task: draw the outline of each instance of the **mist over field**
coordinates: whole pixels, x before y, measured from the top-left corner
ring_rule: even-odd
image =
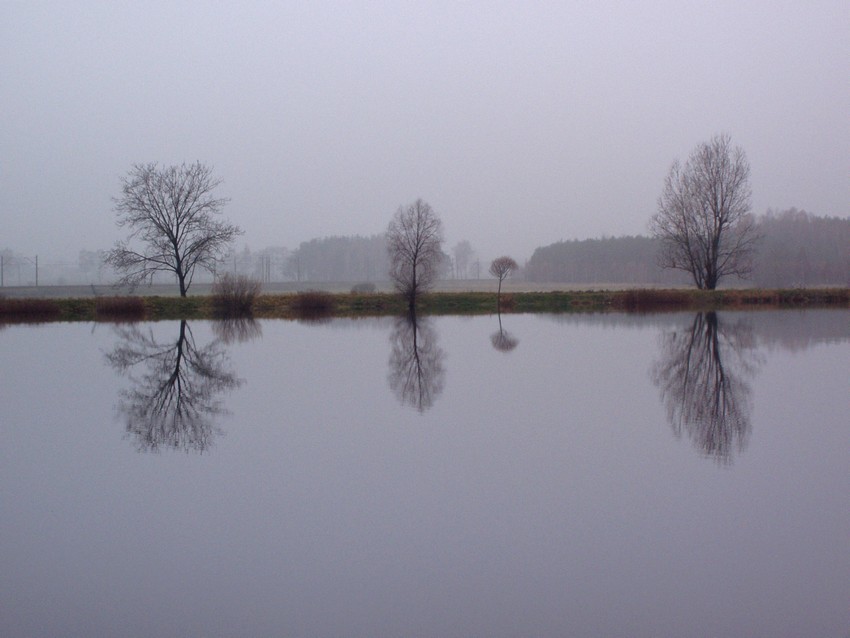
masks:
[[[670,163],[716,133],[726,133],[746,151],[752,168],[753,213],[797,207],[819,216],[849,216],[850,88],[846,80],[850,7],[845,3],[615,3],[312,3],[214,5],[198,2],[128,4],[47,2],[5,2],[0,7],[0,217],[0,247],[42,264],[77,264],[81,252],[107,249],[124,236],[116,226],[112,199],[120,193],[120,179],[135,163],[207,162],[221,179],[226,218],[245,230],[235,250],[285,247],[291,251],[316,238],[382,234],[397,207],[423,197],[444,220],[447,250],[467,239],[482,262],[510,253],[521,265],[540,247],[562,241],[645,234]]]

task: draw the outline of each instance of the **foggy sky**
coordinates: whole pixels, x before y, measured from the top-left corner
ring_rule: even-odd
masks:
[[[0,245],[25,254],[75,258],[78,250],[108,248],[124,234],[115,226],[111,198],[118,194],[120,177],[136,162],[206,162],[225,181],[218,193],[231,198],[225,216],[246,231],[238,245],[294,247],[316,236],[383,233],[395,208],[422,196],[442,216],[448,246],[467,238],[484,260],[506,252],[522,263],[536,247],[564,239],[645,233],[670,164],[716,133],[729,133],[752,163],[753,212],[796,206],[821,215],[850,216],[850,3],[845,2],[296,2],[12,2],[0,0]]]

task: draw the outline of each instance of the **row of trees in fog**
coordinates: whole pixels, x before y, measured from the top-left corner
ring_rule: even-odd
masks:
[[[629,237],[556,243],[536,250],[520,275],[529,281],[629,284],[679,284],[689,281],[700,289],[714,289],[722,280],[751,279],[758,286],[850,284],[850,219],[819,218],[796,209],[757,217],[751,214],[750,167],[743,149],[732,145],[729,135],[718,135],[695,147],[685,162],[674,161],[664,182],[655,214],[648,220],[651,237]],[[269,248],[256,254],[232,252],[234,240],[244,232],[221,215],[228,200],[216,192],[221,182],[207,165],[197,162],[178,166],[136,164],[122,179],[120,196],[113,199],[117,225],[126,231],[125,237],[102,256],[102,263],[118,276],[118,283],[132,286],[161,280],[163,275],[174,279],[183,297],[196,277],[216,279],[223,272],[246,274],[264,282],[285,279],[300,281],[389,281],[413,304],[417,294],[430,288],[437,279],[479,277],[482,265],[468,241],[461,241],[446,253],[440,216],[423,199],[397,209],[384,234],[367,237],[331,237],[302,243],[297,249]],[[493,262],[489,271],[500,282],[518,266],[506,255],[507,271]],[[4,254],[0,260],[0,282],[11,263]],[[80,270],[92,271],[88,256],[81,253]],[[38,257],[33,260],[38,284]]]
[[[132,286],[151,281],[161,272],[174,273],[181,296],[185,296],[198,270],[215,273],[235,238],[244,231],[219,216],[228,200],[213,194],[221,180],[213,176],[211,168],[199,162],[189,165],[158,167],[155,163],[135,165],[122,180],[122,194],[114,200],[117,226],[127,228],[127,236],[105,255],[105,263],[121,274],[120,283]],[[729,135],[718,135],[696,147],[683,165],[676,160],[669,170],[655,215],[650,220],[651,231],[658,244],[658,265],[687,273],[699,289],[714,289],[722,279],[730,276],[747,277],[753,270],[753,256],[760,238],[750,213],[750,167],[743,149],[732,146]],[[407,299],[413,312],[417,296],[431,288],[448,260],[443,250],[442,220],[426,201],[418,199],[407,207],[400,206],[387,227],[386,240],[389,278],[398,292]],[[502,284],[504,276],[494,260],[490,271]]]
[[[197,163],[161,167],[154,163],[135,165],[122,179],[121,194],[113,200],[117,226],[127,229],[127,236],[104,255],[104,263],[121,275],[118,283],[132,287],[152,282],[163,272],[176,278],[180,295],[185,296],[196,276],[204,271],[213,274],[230,272],[230,260],[236,272],[241,256],[229,253],[233,242],[243,231],[223,218],[223,208],[229,200],[214,193],[221,182],[207,165]],[[418,293],[428,290],[437,279],[452,271],[467,270],[473,252],[468,242],[461,242],[455,248],[455,260],[443,251],[442,221],[426,202],[420,199],[406,208],[400,207],[388,226],[385,235],[365,238],[335,237],[303,243],[291,254],[281,251],[263,253],[252,274],[261,281],[271,281],[277,270],[299,281],[383,280],[388,275],[398,291],[409,299],[412,308]]]
[[[850,284],[850,219],[818,216],[803,210],[792,208],[753,217],[753,231],[760,238],[747,280],[729,276],[726,283],[737,284],[745,282],[761,287],[781,287]],[[584,284],[602,283],[621,284],[686,285],[692,281],[687,272],[662,267],[659,263],[660,240],[647,235],[564,241],[537,248],[524,266],[518,267],[516,277],[527,281]],[[367,237],[354,236],[314,239],[291,251],[283,249],[240,252],[235,258],[237,270],[259,278],[267,263],[275,265],[271,280],[314,281],[382,281],[387,279],[389,264],[385,234]],[[464,240],[438,256],[438,278],[472,279],[489,274],[489,263],[483,267],[468,241]]]
[[[253,251],[247,246],[222,259],[220,270],[238,273],[252,277],[264,282],[278,281],[313,282],[378,282],[387,280],[390,266],[387,248],[387,238],[385,234],[376,234],[368,236],[335,236],[316,238],[303,242],[294,249],[283,247],[269,247]],[[448,250],[440,249],[438,271],[440,279],[455,279],[478,278],[485,274],[486,268],[482,266],[469,240],[461,240]]]
[[[370,282],[386,280],[389,267],[387,255],[386,241],[384,235],[373,235],[368,237],[354,236],[338,236],[316,239],[301,243],[299,247],[291,252],[283,265],[281,275],[290,280],[323,282],[334,281],[357,281]]]

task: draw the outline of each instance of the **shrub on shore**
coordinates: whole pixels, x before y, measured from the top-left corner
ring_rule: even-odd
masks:
[[[227,273],[216,281],[212,288],[212,305],[215,315],[223,317],[244,317],[252,315],[254,303],[261,290],[262,286],[260,282],[256,280],[243,275],[233,275]]]

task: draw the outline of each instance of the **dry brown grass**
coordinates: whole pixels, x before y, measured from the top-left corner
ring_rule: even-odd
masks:
[[[329,293],[318,291],[304,291],[296,294],[292,302],[292,310],[299,319],[316,320],[327,318],[333,315],[336,303],[333,295]]]
[[[0,321],[9,322],[32,322],[49,321],[58,319],[61,313],[61,305],[54,300],[37,298],[17,299],[9,299],[1,298],[0,303]]]
[[[114,297],[100,297],[95,300],[95,315],[98,320],[136,321],[145,319],[146,310],[143,298],[134,296],[130,297],[112,296]]]
[[[502,311],[509,312],[515,310],[515,299],[513,294],[503,294],[498,299],[499,310]]]
[[[651,289],[633,289],[621,292],[615,296],[613,304],[616,308],[631,312],[651,312],[685,308],[693,303],[693,294],[682,290],[664,289],[659,290]]]

